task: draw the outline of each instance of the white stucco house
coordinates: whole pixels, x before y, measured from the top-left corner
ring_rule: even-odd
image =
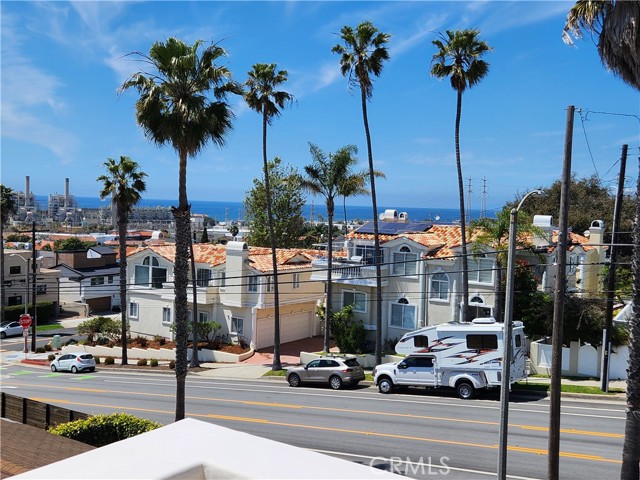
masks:
[[[194,244],[197,284],[197,308],[200,321],[217,321],[223,326],[220,334],[228,334],[231,340],[243,338],[255,349],[274,345],[274,319],[273,278],[271,248],[249,247],[245,242],[230,242],[226,245]],[[172,338],[171,326],[174,321],[174,307],[173,266],[175,255],[175,245],[159,245],[140,248],[133,251],[127,256],[128,312],[131,334]],[[320,331],[319,320],[314,312],[323,295],[323,283],[310,281],[312,260],[322,252],[302,249],[277,249],[280,306],[280,339],[282,343],[318,335]],[[187,291],[190,311],[194,307],[191,284]]]

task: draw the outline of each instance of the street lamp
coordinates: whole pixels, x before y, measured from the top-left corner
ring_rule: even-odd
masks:
[[[521,200],[517,207],[510,211],[510,223],[506,287],[503,332],[503,355],[500,402],[501,412],[499,440],[498,475],[499,480],[506,480],[507,453],[508,411],[512,353],[512,326],[515,262],[517,227],[517,215],[525,200],[532,195],[542,195],[542,190],[534,190],[527,193]]]

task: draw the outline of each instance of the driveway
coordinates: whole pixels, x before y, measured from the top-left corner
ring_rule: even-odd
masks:
[[[296,365],[300,364],[300,352],[317,352],[322,351],[323,345],[323,336],[317,336],[280,344],[280,357],[282,365]],[[273,347],[268,347],[257,350],[253,356],[241,363],[252,364],[258,364],[267,366],[271,366],[273,362]],[[332,340],[330,346],[330,351],[339,351]]]

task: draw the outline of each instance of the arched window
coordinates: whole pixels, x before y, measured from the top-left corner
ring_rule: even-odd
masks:
[[[470,297],[469,304],[472,319],[490,317],[492,312],[491,308],[486,306],[484,298],[478,295],[474,295]]]
[[[411,253],[410,247],[404,246],[400,248],[398,252],[394,252],[393,257],[393,274],[395,275],[416,276],[416,269],[417,253]]]
[[[416,322],[416,310],[415,306],[409,304],[409,301],[405,298],[400,298],[396,303],[391,303],[391,311],[390,326],[399,328],[408,329],[410,330],[415,328]]]
[[[449,279],[448,275],[442,272],[432,274],[431,278],[430,299],[449,301]]]
[[[138,285],[154,288],[162,288],[163,284],[167,281],[167,269],[160,267],[160,264],[157,258],[150,255],[144,258],[142,264],[135,266],[135,284]]]

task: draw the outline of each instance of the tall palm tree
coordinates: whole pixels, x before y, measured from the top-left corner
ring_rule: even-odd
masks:
[[[375,362],[379,365],[382,361],[382,290],[381,257],[379,238],[376,191],[375,186],[375,174],[371,141],[367,111],[367,101],[373,96],[373,77],[377,77],[381,74],[384,62],[390,58],[386,45],[390,39],[390,35],[379,31],[370,21],[364,21],[354,28],[345,25],[341,30],[341,38],[344,44],[338,44],[332,48],[332,52],[340,55],[341,73],[348,78],[349,87],[359,87],[361,98],[361,106],[367,147],[369,167],[369,182],[372,202],[374,235],[374,250],[376,270],[376,321]]]
[[[294,98],[291,94],[276,89],[288,80],[288,73],[284,70],[277,70],[276,64],[263,64],[259,63],[253,65],[252,70],[248,72],[248,78],[245,83],[247,90],[244,95],[246,102],[251,109],[262,114],[262,130],[263,172],[265,184],[265,191],[267,202],[267,212],[272,254],[274,309],[274,350],[272,370],[282,370],[280,355],[280,330],[279,295],[276,248],[277,242],[273,221],[269,177],[269,167],[267,157],[267,125],[271,124],[273,118],[278,117],[285,106],[293,102]]]
[[[343,178],[340,183],[338,190],[339,195],[343,197],[343,209],[345,229],[345,233],[347,233],[348,229],[347,225],[348,221],[347,217],[346,200],[349,197],[364,195],[370,195],[370,191],[367,187],[369,183],[369,171],[361,171],[359,172],[355,172]],[[385,174],[381,171],[375,170],[373,175],[377,178],[386,178]]]
[[[597,47],[602,63],[634,88],[640,90],[640,0],[578,0],[568,13],[563,33],[564,43],[573,44],[572,36],[581,39],[583,30],[598,35]]]
[[[109,157],[104,164],[107,174],[98,177],[97,181],[102,182],[103,186],[99,194],[101,199],[112,197],[112,208],[116,207],[117,215],[117,226],[119,241],[119,280],[121,320],[122,325],[121,334],[122,358],[120,362],[124,365],[128,364],[127,345],[127,266],[126,243],[128,219],[133,207],[140,201],[142,192],[146,191],[146,185],[144,179],[147,175],[139,169],[138,164],[127,156],[120,156],[119,162]]]
[[[346,178],[353,176],[352,169],[357,163],[357,148],[354,144],[340,148],[334,155],[330,152],[328,156],[316,145],[310,143],[310,151],[312,158],[312,163],[304,167],[306,176],[301,179],[301,187],[310,192],[324,197],[326,204],[328,220],[328,256],[327,275],[325,325],[323,351],[329,352],[332,291],[332,267],[333,245],[333,222],[335,211],[335,198],[340,195],[340,187]]]
[[[190,217],[190,207],[187,196],[187,158],[196,156],[209,141],[218,146],[224,146],[226,136],[232,126],[233,114],[226,100],[228,93],[241,93],[241,86],[231,81],[231,73],[227,68],[214,63],[227,54],[219,45],[212,45],[199,52],[202,41],[197,41],[191,46],[176,38],[170,38],[165,42],[153,43],[148,56],[137,51],[132,54],[139,57],[155,72],[141,71],[135,74],[121,86],[121,91],[133,88],[141,95],[136,104],[136,119],[147,137],[159,146],[168,144],[174,148],[179,158],[178,206],[172,208],[176,224],[176,252],[174,266],[174,277],[176,337],[176,421],[183,419],[185,415],[185,387],[187,371],[187,335],[188,307],[187,296],[189,247],[191,240]]]
[[[473,237],[473,244],[472,249],[475,254],[490,249],[495,252],[496,262],[496,299],[494,307],[494,316],[499,322],[503,318],[505,299],[505,292],[503,288],[503,280],[506,267],[508,263],[508,251],[511,215],[511,208],[507,206],[500,211],[496,213],[496,218],[483,218],[472,221],[470,227],[470,233]],[[525,214],[521,212],[519,221],[516,226],[517,230],[516,247],[520,249],[530,248],[532,236],[537,234],[541,235],[542,231],[531,223]]]
[[[629,327],[631,335],[630,339],[627,376],[627,386],[626,390],[627,400],[625,435],[623,447],[621,472],[620,476],[621,480],[634,480],[640,478],[640,341],[640,199],[640,175],[637,183],[635,216],[633,226],[633,261],[632,265],[633,275],[633,288],[632,309],[633,313]]]
[[[0,257],[4,263],[4,226],[11,214],[15,213],[17,206],[13,190],[0,183]],[[4,321],[5,317],[5,271],[4,266],[0,270],[0,321]],[[30,192],[25,192],[27,196]],[[26,304],[27,299],[25,299]]]
[[[438,49],[437,53],[433,55],[432,62],[431,75],[440,78],[450,77],[451,86],[457,92],[457,104],[455,126],[455,141],[456,163],[458,180],[462,252],[462,321],[469,321],[469,299],[468,266],[466,235],[466,218],[463,180],[460,153],[459,135],[463,92],[467,89],[477,84],[488,74],[489,64],[480,58],[492,49],[477,37],[481,33],[477,30],[447,31],[445,36],[440,33],[439,38],[432,42]]]

